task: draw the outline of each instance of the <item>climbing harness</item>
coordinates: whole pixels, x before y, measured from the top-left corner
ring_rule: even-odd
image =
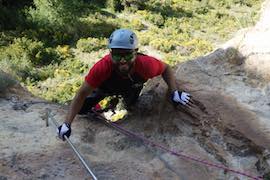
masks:
[[[145,145],[149,145],[153,147],[156,147],[169,153],[178,157],[182,157],[182,158],[197,162],[198,163],[200,163],[206,166],[212,167],[225,170],[225,171],[230,172],[244,176],[256,180],[262,180],[263,178],[264,177],[260,176],[257,177],[253,175],[226,167],[226,166],[218,164],[215,164],[199,158],[198,157],[190,156],[178,151],[178,152],[171,150],[168,148],[162,145],[152,141],[146,138],[141,135],[137,134],[122,127],[117,124],[118,123],[111,122],[101,115],[102,114],[98,112],[93,110],[93,112],[95,115],[95,117],[103,122],[107,125],[132,138],[134,138],[138,140],[141,140],[144,144]]]
[[[91,170],[85,161],[80,153],[73,144],[69,138],[65,135],[64,134],[64,138],[68,143],[72,149],[73,151],[79,159],[88,172],[94,180],[97,180],[97,178]],[[49,121],[51,121],[57,129],[58,125],[59,126],[55,119],[50,115],[50,111],[51,113],[50,109],[47,116],[48,117],[47,119],[48,123],[47,121],[46,124],[47,126]]]

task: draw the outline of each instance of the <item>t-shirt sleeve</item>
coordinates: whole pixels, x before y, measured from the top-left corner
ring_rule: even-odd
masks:
[[[91,87],[95,89],[96,88],[100,86],[109,76],[111,72],[111,66],[110,59],[106,56],[103,58],[95,64],[94,65],[90,70],[88,74],[85,76],[85,80]]]
[[[163,61],[162,63],[162,61],[150,56],[142,56],[139,61],[136,68],[138,73],[142,75],[145,80],[150,79],[156,76],[160,75],[164,72],[166,65]]]

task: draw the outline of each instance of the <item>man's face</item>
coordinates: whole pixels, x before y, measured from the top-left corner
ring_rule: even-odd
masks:
[[[132,50],[124,49],[111,49],[111,57],[113,62],[116,66],[118,71],[123,75],[128,75],[132,67],[133,63],[136,58],[136,51]]]

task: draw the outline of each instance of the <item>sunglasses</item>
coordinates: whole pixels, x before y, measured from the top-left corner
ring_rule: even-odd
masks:
[[[128,52],[130,53],[121,54],[111,53],[111,54],[113,61],[118,62],[120,62],[123,58],[124,60],[129,62],[130,61],[134,58],[134,52]]]

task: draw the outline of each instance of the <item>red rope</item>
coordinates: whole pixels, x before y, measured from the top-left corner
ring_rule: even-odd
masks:
[[[110,122],[105,118],[96,112],[94,113],[96,114],[101,118],[108,124],[112,126],[117,129],[124,134],[130,137],[132,137],[136,139],[139,139],[148,144],[149,144],[154,147],[157,147],[163,150],[168,152],[173,155],[187,159],[191,160],[192,161],[198,162],[205,165],[210,167],[214,167],[220,169],[231,172],[248,177],[255,180],[262,180],[263,178],[262,176],[258,176],[258,177],[251,175],[247,173],[232,169],[229,168],[223,165],[217,164],[212,163],[205,160],[203,160],[199,158],[187,155],[183,153],[174,151],[164,146],[149,140],[143,136],[138,134],[135,134],[134,132],[127,130],[124,128],[116,124],[117,123]]]

